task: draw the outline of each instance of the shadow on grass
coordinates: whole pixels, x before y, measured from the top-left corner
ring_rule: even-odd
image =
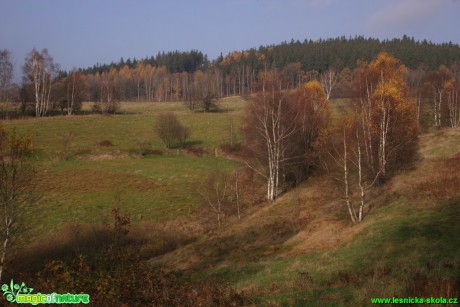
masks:
[[[422,216],[418,219],[412,220],[405,223],[401,223],[393,232],[393,236],[396,242],[406,245],[411,241],[420,247],[424,247],[419,256],[420,262],[424,263],[432,261],[435,262],[441,262],[449,257],[455,257],[460,255],[460,225],[458,222],[458,216],[460,216],[460,198],[443,201],[438,207],[438,211],[428,215]]]
[[[168,230],[149,222],[143,222],[130,225],[127,235],[121,236],[112,225],[104,224],[72,223],[66,224],[53,233],[47,235],[17,250],[14,258],[9,260],[8,267],[8,271],[12,276],[21,274],[32,275],[41,270],[47,262],[54,260],[68,261],[79,255],[90,257],[99,253],[112,245],[117,244],[127,249],[137,249],[137,255],[143,260],[169,252],[182,245],[187,244],[195,240],[194,237],[176,230]]]
[[[208,114],[217,113],[224,113],[228,111],[225,109],[218,108],[215,108],[211,109],[207,111],[206,111],[203,109],[195,109],[191,112],[199,114],[202,113],[210,113]]]
[[[315,275],[322,275],[322,282],[314,284],[303,290],[313,290],[320,294],[321,299],[328,297],[327,292],[331,290],[335,292],[333,302],[348,301],[350,305],[358,305],[368,303],[370,297],[380,296],[387,297],[396,294],[401,297],[407,296],[416,297],[455,297],[459,295],[460,279],[460,242],[458,217],[460,213],[460,198],[440,201],[437,206],[431,210],[414,211],[413,215],[398,215],[389,220],[377,221],[365,230],[366,236],[361,240],[357,240],[351,244],[341,247],[338,251],[331,254],[337,263],[330,263],[329,271],[318,271]],[[360,289],[359,295],[351,299],[342,289]],[[394,210],[400,210],[395,205]],[[324,262],[325,267],[329,266]]]
[[[178,144],[174,144],[174,145],[169,148],[171,149],[177,149],[190,147],[200,145],[204,144],[203,143],[203,141],[197,140],[189,140]]]
[[[250,226],[241,233],[214,237],[194,247],[196,252],[200,257],[201,261],[193,268],[198,269],[204,269],[218,264],[223,262],[227,263],[229,262],[233,263],[256,262],[262,259],[276,254],[282,244],[293,236],[298,233],[298,229],[291,224],[288,220],[278,220],[270,223],[265,223],[261,225]]]

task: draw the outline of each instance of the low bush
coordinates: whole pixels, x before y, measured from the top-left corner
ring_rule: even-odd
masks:
[[[161,139],[167,148],[171,148],[177,146],[182,146],[187,139],[189,138],[190,134],[190,130],[187,128],[182,126],[174,113],[168,112],[159,115],[156,122],[155,128],[155,132],[157,136]]]

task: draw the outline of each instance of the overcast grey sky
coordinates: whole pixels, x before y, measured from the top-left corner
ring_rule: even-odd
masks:
[[[221,52],[225,54],[234,50],[241,50],[284,41],[325,38],[361,35],[383,39],[398,37],[406,34],[420,40],[427,39],[437,43],[450,41],[460,45],[460,0],[238,0],[65,0],[0,0],[0,48],[12,51],[17,73],[24,61],[25,56],[33,48],[40,49],[47,48],[55,61],[67,70],[76,67],[87,67],[99,63],[106,63],[134,57],[139,58],[154,55],[159,51],[186,50],[197,49],[207,54],[210,59],[215,59]]]

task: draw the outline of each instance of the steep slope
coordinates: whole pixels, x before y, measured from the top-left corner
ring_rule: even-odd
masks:
[[[251,214],[235,225],[230,225],[221,233],[205,237],[173,252],[151,260],[152,265],[160,264],[169,268],[189,271],[193,279],[214,278],[223,280],[254,297],[256,302],[269,302],[304,303],[321,305],[325,302],[348,305],[355,304],[370,304],[370,297],[436,296],[451,297],[459,295],[460,283],[460,242],[458,217],[460,213],[460,129],[446,129],[423,135],[420,141],[419,158],[411,169],[403,171],[386,185],[375,189],[372,193],[370,202],[372,209],[361,224],[352,226],[342,201],[340,187],[326,174],[311,179],[300,187],[284,195],[276,201]]]

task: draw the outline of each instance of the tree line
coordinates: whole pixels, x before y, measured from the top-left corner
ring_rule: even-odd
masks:
[[[206,55],[197,50],[185,51],[177,51],[163,52],[158,52],[156,56],[147,57],[143,59],[129,58],[125,61],[122,57],[118,63],[113,62],[109,64],[97,64],[91,67],[78,69],[80,72],[86,75],[91,74],[107,72],[113,67],[119,70],[126,65],[129,69],[134,69],[140,61],[156,67],[165,66],[169,73],[184,72],[195,72],[196,70],[203,69],[210,63]]]
[[[451,43],[441,44],[419,41],[404,35],[403,39],[383,40],[362,37],[329,39],[314,41],[310,40],[285,42],[281,44],[231,52],[210,62],[203,53],[196,51],[159,53],[154,57],[138,60],[134,59],[106,65],[97,65],[91,68],[62,71],[45,48],[41,51],[33,50],[28,54],[22,67],[23,73],[22,84],[13,84],[13,67],[9,50],[0,51],[0,100],[17,102],[22,114],[33,109],[36,116],[43,116],[52,111],[71,115],[80,110],[82,101],[94,102],[93,112],[116,113],[119,101],[144,101],[149,102],[184,101],[191,110],[201,106],[205,111],[211,110],[216,100],[222,97],[255,94],[265,72],[275,70],[286,80],[280,85],[285,89],[295,89],[312,80],[319,80],[328,98],[353,97],[352,85],[361,61],[369,61],[383,51],[387,52],[400,59],[407,69],[404,77],[408,83],[410,96],[417,100],[417,115],[424,102],[431,100],[435,111],[433,117],[437,126],[458,124],[458,117],[454,111],[457,107],[458,67],[460,60],[460,46]]]

